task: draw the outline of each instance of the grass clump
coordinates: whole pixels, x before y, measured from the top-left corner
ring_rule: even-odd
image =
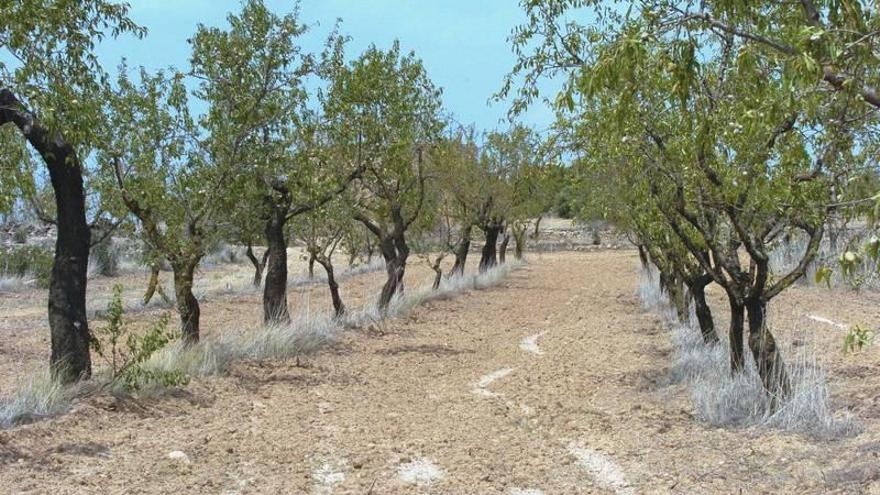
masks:
[[[76,387],[66,387],[51,378],[47,371],[30,377],[19,383],[10,394],[0,399],[0,428],[8,428],[15,425],[34,421],[54,416],[68,411],[77,392]]]

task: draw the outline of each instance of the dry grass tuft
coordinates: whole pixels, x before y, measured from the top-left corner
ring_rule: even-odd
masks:
[[[643,274],[640,281],[639,293],[645,307],[664,315],[672,332],[674,360],[670,378],[672,382],[685,384],[690,388],[692,402],[697,416],[704,421],[715,426],[746,427],[759,427],[804,434],[815,438],[834,439],[856,434],[862,430],[855,418],[845,412],[836,413],[830,408],[826,373],[820,365],[815,351],[787,347],[782,349],[782,354],[787,360],[786,365],[792,384],[792,393],[775,410],[771,408],[754,364],[747,353],[746,371],[732,375],[730,368],[729,346],[725,340],[715,345],[705,345],[695,320],[683,323],[678,321],[658,287],[645,287],[646,283],[656,285],[656,274]]]
[[[18,424],[30,422],[64,413],[70,409],[74,397],[78,394],[80,387],[75,385],[66,387],[51,379],[47,372],[43,372],[27,378],[20,382],[8,396],[0,398],[0,428],[6,428]]]

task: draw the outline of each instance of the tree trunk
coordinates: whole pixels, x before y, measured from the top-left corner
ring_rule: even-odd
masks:
[[[265,226],[265,234],[269,255],[265,279],[263,297],[264,323],[268,324],[275,323],[285,324],[291,322],[287,302],[287,242],[284,230],[286,211],[282,208],[273,208]]]
[[[260,264],[261,272],[264,271],[267,265],[269,256],[269,249],[265,250],[260,260]]]
[[[118,274],[118,263],[113,251],[112,231],[114,227],[109,221],[99,219],[92,227],[92,239],[97,238],[101,240],[91,247],[90,255],[95,262],[99,274],[105,277],[116,277]]]
[[[310,280],[314,278],[314,265],[316,261],[316,255],[311,253],[309,254],[308,265],[308,276]]]
[[[435,290],[439,289],[441,282],[443,273],[440,262],[441,260],[439,259],[431,266],[435,273],[435,277],[433,282],[432,289]]]
[[[181,326],[181,336],[183,341],[187,344],[192,344],[198,342],[199,338],[200,309],[198,301],[192,292],[195,268],[198,264],[197,260],[185,260],[172,264],[177,305],[180,316]]]
[[[482,250],[482,253],[479,268],[480,273],[482,273],[493,267],[497,264],[497,251],[496,246],[501,227],[495,224],[491,224],[484,229],[486,240]]]
[[[730,355],[731,371],[734,373],[743,371],[745,366],[743,345],[744,333],[744,305],[738,301],[734,296],[728,294],[728,299],[730,311],[730,320],[729,337]]]
[[[57,234],[48,301],[48,316],[51,338],[50,370],[53,377],[63,383],[70,383],[91,376],[90,336],[86,312],[86,295],[88,262],[91,234],[86,217],[86,204],[81,163],[72,145],[64,140],[62,135],[42,127],[36,117],[22,105],[11,91],[0,87],[0,125],[8,123],[14,124],[42,158],[48,168],[56,202],[56,212]]]
[[[533,232],[531,236],[533,240],[537,240],[539,237],[539,227],[542,220],[543,215],[539,215],[537,218],[535,223]]]
[[[790,391],[790,382],[783,359],[772,334],[766,323],[766,302],[754,297],[747,304],[749,327],[749,334],[748,343],[759,375],[763,385],[771,400],[771,408],[774,409],[778,400],[788,395]]]
[[[151,271],[147,289],[143,297],[143,303],[145,307],[152,299],[159,285],[159,276],[160,270],[158,262],[154,262],[150,264],[150,269]]]
[[[409,249],[404,236],[404,232],[401,228],[398,232],[386,235],[379,241],[379,247],[385,260],[387,277],[386,282],[383,287],[379,300],[379,307],[383,313],[386,312],[391,301],[395,295],[404,291],[404,278]]]
[[[649,257],[648,252],[644,245],[637,245],[638,252],[642,269],[647,272],[650,272]]]
[[[251,262],[254,267],[254,271],[253,284],[254,287],[260,287],[262,280],[262,273],[263,267],[260,261],[255,255],[252,248],[252,243],[247,243],[246,256]]]
[[[87,378],[91,376],[90,337],[86,314],[86,296],[90,232],[86,219],[85,198],[81,168],[71,148],[66,155],[60,149],[51,160],[47,160],[55,196],[57,212],[57,237],[49,291],[48,311],[51,334],[51,348],[50,367],[53,375],[63,383],[70,383],[82,378]]]
[[[322,265],[326,272],[328,284],[334,309],[334,313],[337,318],[343,316],[345,313],[346,309],[339,292],[339,286],[335,279],[334,269],[329,258],[324,256],[312,256],[318,263]]]
[[[657,268],[659,276],[658,281],[659,287],[662,294],[666,294],[668,298],[669,285],[670,285],[668,274],[663,270],[655,263],[655,267]]]
[[[393,297],[399,292],[403,292],[403,279],[405,272],[406,264],[406,260],[396,256],[390,258],[385,256],[386,266],[387,278],[380,295],[379,303],[379,307],[383,312],[387,311],[389,305]]]
[[[514,254],[516,260],[522,260],[525,247],[525,232],[524,230],[520,232],[514,231],[515,251]]]
[[[499,249],[499,260],[501,264],[506,263],[506,253],[510,238],[510,233],[505,233],[502,239]]]
[[[665,292],[670,303],[676,311],[676,316],[680,324],[687,324],[689,317],[689,308],[687,299],[684,294],[682,278],[676,274],[668,274],[661,271],[660,277],[661,283],[661,287]]]
[[[709,306],[706,299],[705,289],[708,284],[699,280],[690,285],[689,289],[693,298],[695,312],[700,328],[701,334],[705,343],[712,344],[719,342],[719,338],[715,329],[713,317]]]
[[[464,272],[467,258],[470,250],[472,225],[468,225],[461,228],[459,240],[455,248],[455,260],[450,275],[462,275]]]
[[[372,260],[375,250],[375,246],[372,241],[370,236],[370,232],[368,230],[365,240],[365,247],[367,258],[366,262],[369,264]]]

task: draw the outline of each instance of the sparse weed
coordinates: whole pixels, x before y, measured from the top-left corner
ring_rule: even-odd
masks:
[[[857,352],[868,346],[873,342],[874,334],[871,330],[859,324],[856,324],[850,328],[846,336],[844,337],[843,352],[845,354]]]
[[[91,345],[96,354],[104,360],[108,367],[110,382],[117,385],[130,392],[139,390],[147,385],[155,383],[165,387],[179,385],[186,382],[186,375],[178,371],[158,371],[145,368],[143,364],[178,336],[167,330],[170,315],[166,313],[145,333],[141,335],[133,333],[124,320],[124,313],[122,299],[122,287],[116,284],[112,297],[105,314],[108,324],[104,327],[98,327],[92,337]]]

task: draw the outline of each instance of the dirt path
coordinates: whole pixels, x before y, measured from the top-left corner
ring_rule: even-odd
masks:
[[[715,429],[692,419],[686,391],[664,382],[670,359],[668,337],[655,317],[642,313],[635,298],[636,258],[629,252],[545,255],[512,274],[501,286],[427,304],[405,319],[394,321],[377,332],[351,334],[342,343],[307,360],[303,368],[287,362],[238,365],[230,376],[194,383],[183,393],[142,403],[102,399],[82,405],[74,414],[0,433],[0,484],[13,491],[68,493],[427,493],[528,495],[582,493],[753,493],[821,491],[828,470],[845,461],[843,452],[853,452],[859,441],[822,445],[794,436]]]

